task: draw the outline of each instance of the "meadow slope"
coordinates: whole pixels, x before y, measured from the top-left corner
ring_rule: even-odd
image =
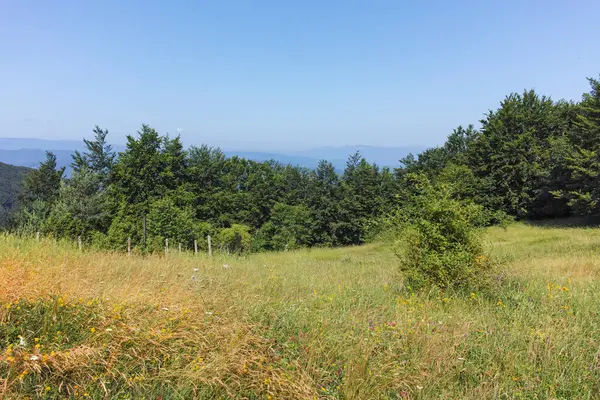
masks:
[[[494,285],[488,293],[453,294],[436,291],[411,295],[403,289],[397,259],[387,244],[372,244],[359,247],[256,254],[243,258],[194,256],[190,254],[146,257],[77,250],[71,243],[0,237],[0,398],[30,398],[209,399],[213,398],[284,399],[418,399],[441,398],[455,399],[522,398],[577,399],[600,398],[600,229],[544,228],[515,224],[506,229],[492,228],[486,234],[487,251],[496,266]]]

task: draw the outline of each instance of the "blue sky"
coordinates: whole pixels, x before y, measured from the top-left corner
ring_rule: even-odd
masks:
[[[117,1],[0,1],[0,137],[29,137],[75,139],[90,135],[95,123],[110,130],[116,144],[145,122],[162,132],[175,134],[179,128],[186,144],[210,143],[231,148],[269,150],[357,144],[383,146],[440,145],[455,126],[476,123],[488,109],[495,108],[507,93],[533,88],[556,99],[578,99],[588,88],[586,77],[599,75],[600,1],[382,1],[323,0]]]

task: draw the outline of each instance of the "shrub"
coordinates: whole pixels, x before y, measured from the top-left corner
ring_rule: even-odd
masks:
[[[270,219],[259,229],[254,238],[254,246],[257,250],[261,249],[274,250],[290,250],[308,246],[310,242],[311,216],[310,211],[307,206],[300,205],[294,206],[281,203],[276,203],[272,209]]]
[[[228,253],[239,254],[246,252],[250,249],[252,238],[249,227],[244,225],[234,224],[229,228],[225,228],[220,231],[218,235],[218,244],[221,250]]]
[[[436,286],[440,288],[460,288],[478,286],[484,283],[489,270],[488,258],[484,256],[480,230],[475,227],[475,222],[480,220],[483,208],[471,202],[460,201],[452,197],[450,188],[445,185],[433,185],[421,175],[409,177],[413,192],[406,200],[407,205],[397,213],[396,218],[400,235],[396,245],[396,253],[400,260],[400,269],[404,273],[408,286],[414,290],[428,286]]]

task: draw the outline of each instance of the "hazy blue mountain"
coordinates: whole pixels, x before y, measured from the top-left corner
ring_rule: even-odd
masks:
[[[257,161],[275,160],[281,163],[294,165],[314,169],[320,160],[324,159],[332,162],[338,171],[343,171],[348,156],[358,151],[370,162],[374,162],[381,166],[398,167],[398,160],[405,156],[410,152],[417,153],[425,149],[417,147],[389,147],[361,146],[343,146],[341,147],[324,147],[295,151],[267,152],[236,150],[224,150],[227,156],[238,156]],[[72,160],[71,156],[74,151],[84,149],[83,141],[34,139],[30,138],[21,139],[17,138],[0,138],[0,162],[13,165],[33,168],[37,168],[40,162],[45,159],[45,150],[51,150],[56,154],[58,167],[66,166],[68,170]],[[125,147],[121,145],[113,145],[115,151],[123,151]]]
[[[275,160],[283,164],[289,164],[303,167],[311,169],[315,169],[317,166],[320,159],[318,158],[302,155],[292,155],[281,153],[262,152],[252,151],[241,151],[227,150],[223,152],[229,157],[236,156],[260,162],[262,161]],[[343,170],[345,167],[346,159],[327,159],[332,162],[336,169]]]
[[[44,161],[46,157],[45,153],[46,149],[30,149],[8,150],[0,149],[0,162],[17,166],[32,168],[37,168],[40,162]],[[58,168],[64,166],[69,167],[72,161],[73,150],[62,150],[50,149],[56,155]]]
[[[294,152],[286,152],[284,154],[304,156],[309,156],[313,158],[330,160],[335,159],[347,160],[348,156],[353,154],[358,150],[365,159],[370,162],[374,162],[381,166],[394,167],[399,166],[399,160],[410,153],[417,154],[426,149],[422,146],[392,147],[384,147],[357,145],[357,146],[323,147],[310,149]]]

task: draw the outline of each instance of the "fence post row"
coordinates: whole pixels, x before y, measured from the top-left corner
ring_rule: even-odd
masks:
[[[208,253],[209,257],[212,257],[212,240],[210,235],[207,236],[208,249]],[[131,243],[131,237],[127,237],[127,253],[130,257],[132,248]],[[168,254],[169,250],[169,240],[167,237],[165,240],[165,254]],[[196,238],[194,241],[194,254],[197,255],[198,253],[198,241]],[[81,236],[78,236],[78,246],[79,250],[82,250],[82,240]],[[178,251],[180,255],[183,249],[182,243],[178,243]],[[36,240],[40,240],[40,232],[37,232],[36,236]]]

